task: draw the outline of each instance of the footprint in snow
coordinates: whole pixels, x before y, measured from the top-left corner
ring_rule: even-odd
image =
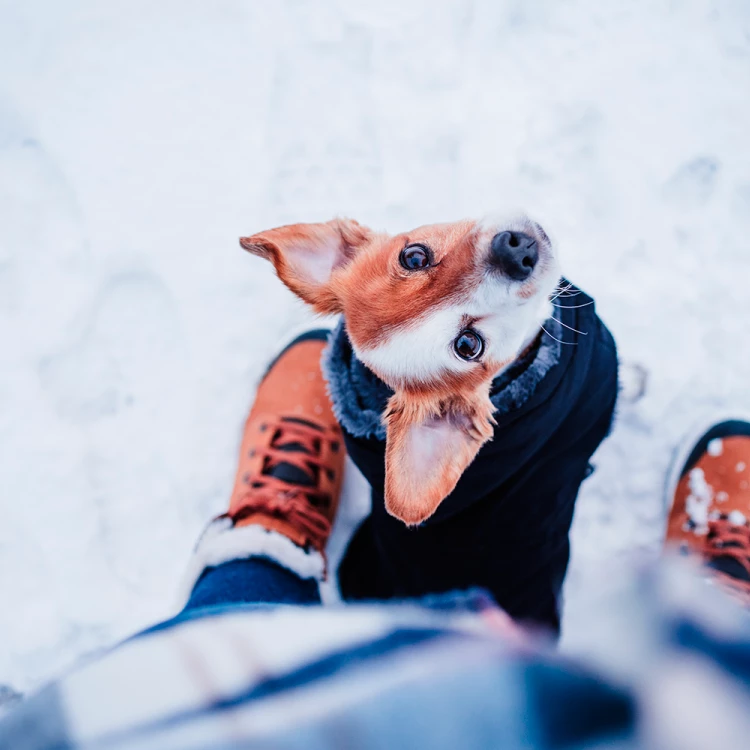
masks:
[[[716,188],[720,173],[720,161],[714,157],[704,156],[695,158],[682,164],[665,184],[664,189],[665,196],[670,203],[686,208],[695,208],[705,205],[711,198]]]

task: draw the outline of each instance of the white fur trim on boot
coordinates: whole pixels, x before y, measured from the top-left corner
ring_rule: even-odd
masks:
[[[183,591],[186,600],[194,586],[206,568],[217,566],[228,561],[258,557],[267,558],[290,570],[301,578],[323,580],[325,576],[325,561],[322,554],[316,550],[306,551],[282,534],[268,530],[259,525],[251,525],[235,528],[231,519],[227,517],[219,517],[210,523],[199,539],[185,575],[183,583]]]

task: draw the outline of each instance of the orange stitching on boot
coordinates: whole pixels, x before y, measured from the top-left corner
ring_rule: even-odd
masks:
[[[281,417],[276,421],[267,424],[266,429],[273,430],[273,436],[268,446],[260,456],[262,468],[259,474],[248,475],[245,479],[248,488],[239,501],[239,509],[229,514],[235,524],[256,513],[284,520],[303,534],[308,542],[318,550],[322,550],[330,533],[331,523],[316,507],[328,507],[332,501],[331,497],[320,490],[321,471],[330,471],[320,456],[324,441],[337,442],[325,428],[296,418]],[[294,482],[289,482],[271,474],[281,463],[301,470],[310,481],[309,486]]]

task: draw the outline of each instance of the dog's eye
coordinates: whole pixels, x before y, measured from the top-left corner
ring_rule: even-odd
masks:
[[[481,336],[476,332],[470,329],[465,329],[454,341],[454,350],[460,358],[469,361],[477,359],[482,354],[484,347],[484,342]]]
[[[408,270],[420,270],[429,267],[432,263],[431,251],[423,245],[416,244],[408,246],[401,251],[399,260],[402,266]]]

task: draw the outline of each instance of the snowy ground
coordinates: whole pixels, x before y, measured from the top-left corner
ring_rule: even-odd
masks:
[[[593,294],[626,359],[649,367],[649,393],[635,406],[623,406],[614,435],[597,456],[598,471],[584,486],[575,523],[573,567],[569,579],[566,639],[573,645],[586,634],[576,603],[592,577],[620,567],[632,553],[654,555],[663,529],[662,481],[672,448],[697,409],[750,404],[748,334],[750,315],[750,5],[744,0],[555,1],[551,0],[336,0],[264,2],[0,0],[0,652],[0,681],[25,690],[63,669],[81,654],[105,645],[169,612],[192,543],[206,519],[222,508],[229,489],[241,421],[265,362],[301,311],[263,263],[240,252],[237,236],[294,220],[321,220],[340,213],[391,231],[511,207],[524,207],[539,218],[561,247],[566,274]]]

